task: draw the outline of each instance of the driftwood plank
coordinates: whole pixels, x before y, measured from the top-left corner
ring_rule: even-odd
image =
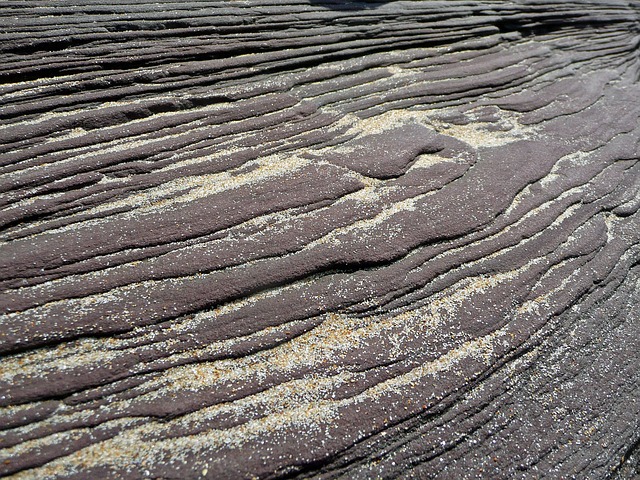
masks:
[[[268,1],[184,2],[4,0],[0,6],[0,285],[0,474],[22,479],[80,478],[632,478],[640,474],[640,111],[640,2],[628,0],[408,1],[378,2]]]

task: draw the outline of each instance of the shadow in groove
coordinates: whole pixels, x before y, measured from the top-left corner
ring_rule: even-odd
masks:
[[[322,7],[333,10],[348,11],[369,10],[378,8],[389,2],[389,0],[369,0],[371,1],[363,0],[348,1],[338,0],[308,0],[311,5]]]

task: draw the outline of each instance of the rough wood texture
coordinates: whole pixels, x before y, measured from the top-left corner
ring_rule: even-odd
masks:
[[[640,3],[632,0],[406,1],[376,3],[302,1],[148,2],[126,0],[4,1],[0,5],[0,185],[1,191],[0,472],[22,479],[149,478],[633,478],[640,470],[640,121]]]

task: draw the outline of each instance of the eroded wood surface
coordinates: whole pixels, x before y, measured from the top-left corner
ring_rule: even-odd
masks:
[[[0,5],[0,186],[2,190],[0,359],[0,473],[18,478],[633,478],[640,468],[640,269],[640,114],[639,1],[533,1],[263,2],[3,1]]]

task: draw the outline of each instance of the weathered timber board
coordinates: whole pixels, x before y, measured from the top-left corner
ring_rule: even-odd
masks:
[[[370,2],[272,1],[1,1],[0,6],[0,209],[0,473],[17,479],[152,478],[345,478],[632,479],[640,473],[640,2],[618,0],[418,1]]]

